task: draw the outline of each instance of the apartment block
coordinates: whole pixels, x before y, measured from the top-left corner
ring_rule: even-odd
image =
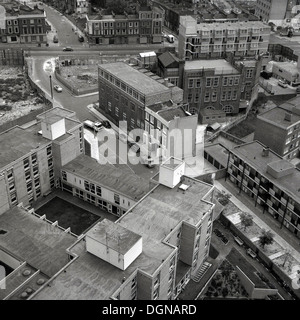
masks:
[[[73,195],[105,210],[119,217],[123,215],[126,211],[139,201],[150,189],[149,182],[132,173],[129,173],[110,164],[100,164],[94,159],[88,156],[82,154],[61,168],[61,186],[62,190],[72,193]]]
[[[163,11],[157,7],[153,7],[137,6],[136,13],[130,14],[126,12],[122,15],[110,14],[100,14],[87,16],[87,36],[90,44],[137,44],[156,43],[160,43],[163,41],[162,34],[163,19],[164,19]]]
[[[0,138],[2,150],[0,158],[1,186],[0,214],[13,207],[21,203],[28,205],[53,189],[58,182],[56,178],[60,176],[60,167],[83,152],[82,130],[82,125],[79,121],[74,119],[74,113],[66,110],[67,109],[54,108],[42,114],[37,117],[38,122],[26,129],[16,126],[0,134]],[[66,117],[70,114],[70,118]]]
[[[256,55],[267,52],[271,28],[267,25],[260,21],[244,21],[216,23],[204,23],[202,22],[198,23],[196,19],[190,16],[180,17],[178,53],[180,59],[190,60],[201,59],[210,59],[224,57],[230,53],[239,57],[249,56],[253,57]]]
[[[300,205],[299,190],[300,172],[295,166],[275,153],[264,145],[257,141],[253,141],[233,148],[229,152],[227,168],[228,178],[239,187],[240,192],[242,191],[252,198],[255,203],[263,206],[264,212],[268,212],[272,217],[280,222],[280,227],[284,226],[297,237],[300,238]]]
[[[286,159],[293,159],[299,155],[300,129],[300,109],[297,105],[299,98],[297,97],[287,102],[262,113],[257,116],[257,123],[255,131],[254,139],[259,141],[270,148],[279,155]]]
[[[294,1],[282,0],[257,0],[257,3],[255,9],[255,15],[261,19],[263,21],[267,23],[271,22],[278,26],[281,26],[283,22],[286,17],[288,8],[291,2],[293,2]]]
[[[58,275],[38,292],[32,295],[32,300],[51,299],[62,300],[67,299],[76,300],[80,299],[91,300],[174,300],[196,273],[208,257],[211,238],[214,205],[212,201],[214,187],[201,181],[184,176],[185,162],[172,158],[161,165],[158,179],[159,183],[114,223],[105,219],[93,226],[85,235],[83,239],[78,239],[68,251],[71,262]]]
[[[2,43],[47,43],[46,33],[49,28],[49,26],[46,20],[46,14],[43,9],[39,9],[37,5],[32,8],[24,4],[23,5],[13,0],[8,2],[2,3],[5,10],[5,28],[0,28],[0,39]]]

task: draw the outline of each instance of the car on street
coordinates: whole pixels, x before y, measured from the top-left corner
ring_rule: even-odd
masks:
[[[109,121],[107,120],[103,120],[102,123],[104,127],[108,129],[111,128],[111,125]]]
[[[69,47],[65,47],[64,49],[63,47],[63,51],[73,51],[73,48]]]
[[[256,254],[251,248],[248,248],[246,252],[247,252],[247,254],[253,258],[254,259],[255,259],[257,255]]]
[[[58,92],[62,92],[62,88],[58,85],[54,85],[54,89]]]
[[[98,132],[99,131],[102,129],[102,126],[99,126],[99,122],[95,122],[87,119],[87,120],[84,121],[83,124],[85,128],[90,129],[91,129]]]
[[[58,38],[55,34],[53,38],[53,43],[58,43]]]
[[[79,35],[78,38],[79,42],[84,42],[84,37],[81,35]]]
[[[241,246],[245,243],[238,237],[234,237],[235,242],[240,246]]]
[[[146,156],[142,156],[141,159],[141,163],[148,167],[149,168],[153,168],[155,166],[154,163],[154,159],[149,156],[148,157]]]

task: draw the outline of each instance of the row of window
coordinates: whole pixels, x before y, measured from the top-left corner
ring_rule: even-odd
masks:
[[[114,85],[119,88],[126,93],[138,101],[145,103],[145,96],[141,94],[131,87],[117,78],[116,78],[107,72],[101,69],[99,71],[100,78],[101,77],[105,79]]]

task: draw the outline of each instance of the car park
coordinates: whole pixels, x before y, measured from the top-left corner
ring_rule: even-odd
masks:
[[[58,92],[62,92],[62,88],[58,85],[54,85],[54,89]]]
[[[69,47],[65,47],[64,49],[63,47],[63,51],[73,51],[73,48]]]

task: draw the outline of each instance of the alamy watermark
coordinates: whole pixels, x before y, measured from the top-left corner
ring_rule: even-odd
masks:
[[[1,289],[5,290],[6,288],[6,271],[4,267],[5,266],[0,265],[0,289]]]
[[[6,10],[1,4],[0,7],[0,29],[6,29]]]
[[[160,164],[162,161],[167,162],[171,157],[184,160],[188,166],[204,166],[204,160],[203,156],[204,148],[204,136],[201,140],[202,142],[197,144],[196,149],[196,130],[190,129],[179,129],[177,128],[169,130],[159,129],[152,129],[146,130],[138,128],[133,129],[128,133],[127,121],[119,121],[118,138],[114,132],[105,130],[100,130],[97,134],[97,138],[99,142],[99,163],[104,164],[108,163],[115,164],[126,164],[129,162],[133,165],[146,162],[149,158],[153,164]],[[196,157],[196,151],[199,156]],[[202,134],[204,135],[204,130]],[[199,132],[198,137],[199,140]]]

